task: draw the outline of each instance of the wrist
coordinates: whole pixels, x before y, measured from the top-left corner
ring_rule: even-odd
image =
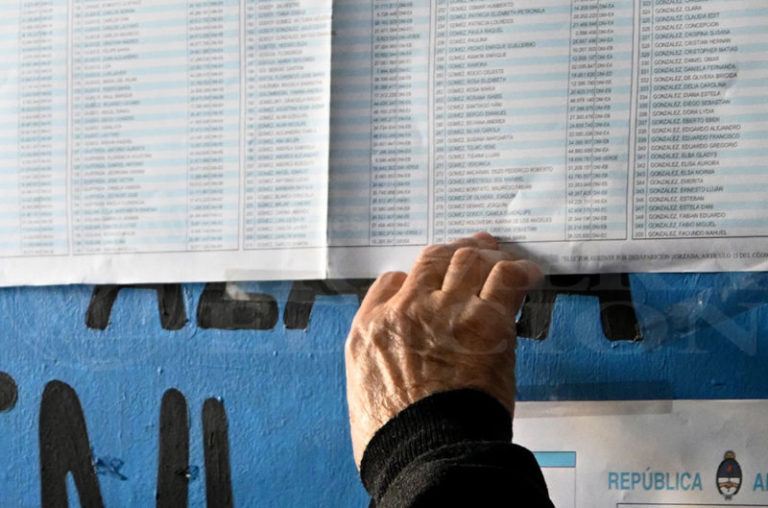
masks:
[[[375,433],[365,449],[360,465],[361,478],[368,492],[375,497],[377,493],[384,491],[401,470],[420,455],[452,443],[472,441],[511,441],[512,433],[511,416],[507,408],[491,395],[478,389],[465,388],[435,393],[410,405],[386,423]]]

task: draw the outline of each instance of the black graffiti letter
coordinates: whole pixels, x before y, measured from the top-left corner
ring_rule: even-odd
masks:
[[[226,413],[222,402],[214,398],[210,398],[205,401],[202,413],[206,482],[207,507],[212,508],[231,508],[233,504],[233,499],[231,483],[227,422]]]
[[[69,385],[59,381],[51,381],[46,386],[43,393],[39,418],[39,433],[41,488],[41,507],[46,508],[68,507],[66,476],[71,471],[78,493],[80,504],[83,508],[104,507],[94,466],[83,411],[76,393]]]
[[[519,336],[541,340],[546,338],[549,332],[556,297],[560,294],[569,294],[595,296],[599,299],[601,324],[605,337],[611,341],[642,341],[642,334],[634,308],[629,277],[627,273],[615,274],[604,274],[572,275],[555,275],[546,277],[539,289],[530,292],[525,301],[517,328]]]
[[[0,372],[0,412],[9,411],[14,407],[17,401],[18,393],[18,389],[15,380],[8,374],[4,372]]]
[[[206,329],[211,328],[229,330],[272,330],[279,320],[279,312],[277,302],[272,296],[260,293],[244,293],[245,298],[241,300],[230,298],[227,294],[226,283],[208,283],[200,297],[197,312],[198,327]]]
[[[160,285],[131,285],[127,286],[113,285],[102,285],[94,287],[86,314],[86,324],[89,328],[103,330],[108,326],[113,306],[121,289],[130,288],[154,290],[157,295],[159,315],[163,329],[170,330],[179,330],[185,326],[187,319],[184,303],[182,288],[181,284],[162,284]]]
[[[294,281],[284,311],[283,322],[287,329],[304,329],[308,327],[311,313],[317,295],[330,295],[353,294],[357,295],[358,301],[362,301],[373,282],[373,279],[332,279],[326,280]]]
[[[159,456],[158,467],[156,508],[187,507],[189,473],[189,419],[186,401],[184,397],[178,390],[168,389],[162,399],[160,415]]]

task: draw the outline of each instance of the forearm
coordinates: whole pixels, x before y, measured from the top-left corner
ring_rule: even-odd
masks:
[[[469,389],[448,391],[432,395],[408,407],[379,430],[366,448],[361,467],[361,478],[372,499],[372,505],[378,508],[412,506],[444,506],[468,503],[489,506],[503,498],[505,506],[516,506],[552,508],[542,474],[532,454],[527,450],[511,443],[511,420],[507,409],[495,399],[483,392]]]

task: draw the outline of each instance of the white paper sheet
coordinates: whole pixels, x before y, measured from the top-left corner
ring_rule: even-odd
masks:
[[[74,0],[0,3],[0,254],[0,285],[87,282],[198,281],[231,279],[316,278],[325,275],[330,77],[331,0],[294,2],[225,0],[208,2],[178,0],[119,2]]]
[[[635,1],[405,2],[414,8],[402,12],[392,3],[370,11],[352,7],[354,0],[341,0],[336,11],[349,13],[336,20],[334,47],[330,216],[331,276],[366,276],[382,270],[406,270],[422,246],[451,240],[484,229],[510,242],[507,246],[539,261],[551,272],[751,270],[766,268],[768,221],[768,86],[766,8],[762,1]],[[369,65],[373,48],[373,73],[356,72]]]
[[[403,2],[222,0],[202,3],[138,0],[122,6],[110,1],[43,0],[32,3],[4,2],[0,13],[0,285],[30,284],[371,277],[390,269],[408,269],[422,247],[486,229],[506,242],[506,247],[538,260],[550,272],[760,270],[768,261],[768,10],[760,0],[659,1],[534,0],[513,2],[424,0]]]
[[[768,401],[744,400],[720,401],[576,402],[536,402],[518,403],[514,425],[514,441],[534,451],[547,481],[553,503],[559,508],[645,508],[744,507],[768,507],[768,443],[765,439],[765,423],[768,419]]]

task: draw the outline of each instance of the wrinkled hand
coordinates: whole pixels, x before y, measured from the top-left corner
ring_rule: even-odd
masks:
[[[535,264],[499,250],[496,240],[486,232],[445,245],[434,245],[425,249],[408,275],[402,272],[385,273],[377,279],[368,292],[352,324],[345,348],[347,391],[354,458],[359,468],[365,447],[378,429],[407,406],[435,392],[468,387],[480,389],[494,396],[513,414],[515,391],[515,316],[523,301],[526,291],[540,281],[542,274]]]

